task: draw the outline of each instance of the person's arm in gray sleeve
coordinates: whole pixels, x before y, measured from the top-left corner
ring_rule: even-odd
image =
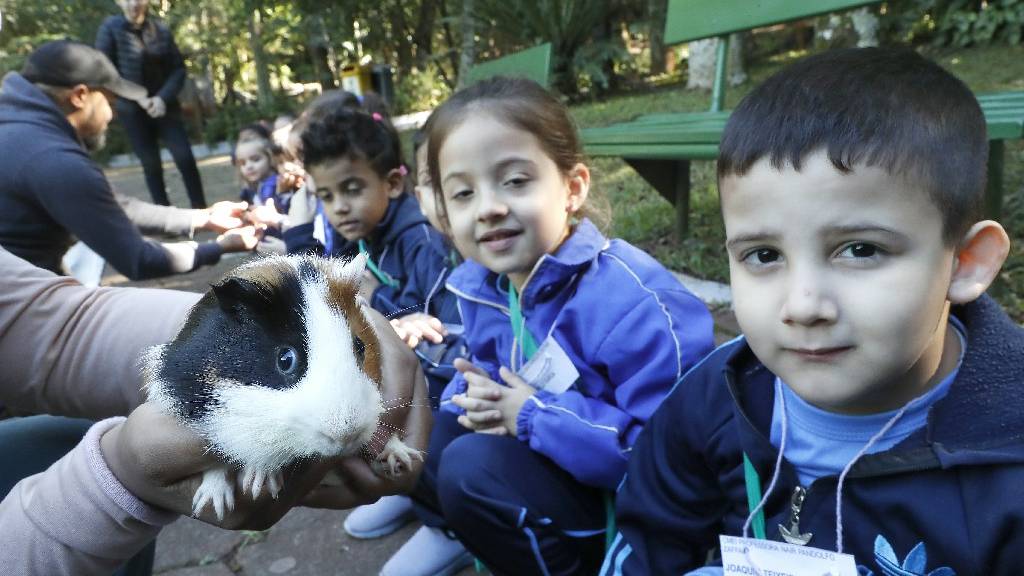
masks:
[[[191,270],[201,265],[217,262],[222,250],[215,242],[200,245],[190,242],[163,245],[143,238],[138,229],[117,203],[106,179],[95,163],[82,152],[57,149],[49,153],[50,169],[34,170],[31,176],[25,179],[44,207],[53,218],[123,274],[132,280],[156,277]]]
[[[0,249],[0,321],[0,393],[0,403],[34,413],[45,413],[97,419],[117,415],[125,415],[142,401],[142,380],[137,359],[150,346],[169,341],[179,330],[189,309],[199,300],[201,294],[155,289],[92,288],[82,286],[73,279],[52,274]]]
[[[196,230],[206,219],[197,215],[203,210],[185,209],[154,204],[114,191],[114,196],[117,202],[130,220],[138,227],[142,234],[167,234],[191,237]]]
[[[186,75],[186,70],[183,58],[168,27],[164,29],[168,37],[168,54],[165,55],[165,60],[170,71],[167,78],[157,94],[165,103],[170,103],[176,99],[183,86]]]

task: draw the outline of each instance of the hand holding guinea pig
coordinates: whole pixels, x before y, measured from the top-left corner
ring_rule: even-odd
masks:
[[[107,432],[101,440],[101,451],[108,466],[122,485],[142,500],[152,505],[183,514],[192,514],[193,496],[201,485],[203,471],[223,465],[216,455],[209,451],[205,440],[151,403],[146,403],[137,408],[126,421]],[[284,475],[284,487],[275,500],[267,491],[253,500],[239,499],[233,510],[226,510],[223,518],[218,519],[214,510],[205,507],[196,517],[208,523],[229,529],[263,530],[272,525],[295,505],[343,509],[374,502],[381,496],[411,491],[418,477],[423,462],[414,459],[409,472],[393,477],[383,477],[375,473],[365,459],[355,456],[303,462],[289,468]],[[386,319],[374,310],[366,310],[367,317],[379,339],[381,356],[388,359],[382,365],[381,393],[387,403],[402,403],[417,407],[428,405],[420,364],[404,343],[391,333]],[[417,451],[427,447],[432,420],[429,409],[390,410],[386,417],[390,422],[382,425],[406,430],[404,442]],[[324,476],[330,473],[340,478],[341,484],[323,485]]]
[[[256,501],[265,488],[276,498],[296,461],[332,460],[364,454],[380,476],[413,476],[422,462],[420,447],[402,442],[403,429],[389,416],[426,411],[426,402],[416,405],[414,382],[405,386],[403,394],[382,394],[383,360],[381,337],[397,339],[389,328],[373,329],[370,312],[356,297],[366,258],[359,256],[349,262],[308,257],[270,257],[247,264],[230,273],[195,305],[179,335],[168,344],[151,348],[143,358],[144,378],[151,403],[200,435],[208,448],[222,459],[222,465],[204,469],[203,479],[194,496],[193,513],[198,516],[211,503],[219,520],[234,507],[236,485]],[[388,364],[397,357],[389,350]]]

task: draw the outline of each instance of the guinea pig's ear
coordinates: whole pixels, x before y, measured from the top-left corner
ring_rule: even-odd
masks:
[[[210,286],[222,309],[232,317],[236,317],[242,305],[246,303],[252,303],[262,299],[260,287],[255,283],[247,279],[236,277],[230,277]]]
[[[339,280],[348,281],[355,283],[359,282],[366,267],[367,257],[365,253],[361,252],[344,264],[339,274]]]

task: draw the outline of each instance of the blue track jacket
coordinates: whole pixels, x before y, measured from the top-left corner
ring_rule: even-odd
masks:
[[[952,311],[966,327],[968,345],[961,368],[946,397],[930,408],[928,424],[891,449],[861,457],[844,482],[842,504],[844,552],[854,554],[861,573],[882,576],[1020,575],[1024,564],[1024,330],[1012,322],[992,299],[986,296]],[[723,345],[683,379],[655,415],[637,441],[625,480],[617,497],[618,534],[603,564],[602,575],[683,574],[704,564],[709,549],[718,547],[718,534],[740,535],[748,510],[742,461],[744,451],[750,458],[766,490],[778,453],[769,441],[775,378],[754,356],[743,338]],[[799,515],[799,532],[813,534],[808,546],[836,550],[836,474],[812,482]],[[781,474],[765,508],[766,532],[771,540],[781,540],[778,525],[790,526],[790,502],[798,481],[794,468],[784,459]]]
[[[443,236],[430,226],[414,197],[404,194],[390,202],[384,217],[370,238],[366,239],[370,257],[382,271],[391,276],[398,284],[394,287],[383,285],[376,289],[370,303],[373,308],[386,315],[401,316],[415,312],[423,312],[433,315],[445,323],[460,324],[456,299],[444,287],[452,265]],[[325,254],[324,247],[313,238],[313,223],[292,227],[283,234],[288,253],[314,253],[318,255],[352,257],[358,253],[358,243],[347,241],[332,228],[328,227],[327,233],[332,235],[332,253]]]
[[[539,346],[548,336],[556,340],[581,375],[569,390],[556,394],[540,390],[524,404],[518,416],[518,438],[568,471],[581,483],[614,490],[622,478],[632,446],[642,427],[678,378],[713,348],[713,323],[707,308],[652,257],[621,240],[609,241],[586,219],[553,255],[542,256],[519,297],[526,326]],[[509,314],[506,284],[502,278],[473,261],[466,261],[453,272],[447,288],[458,296],[472,361],[499,382],[498,368],[522,365],[517,358],[513,363],[514,340]],[[449,398],[466,390],[466,380],[459,373],[444,390],[441,408],[461,413]]]

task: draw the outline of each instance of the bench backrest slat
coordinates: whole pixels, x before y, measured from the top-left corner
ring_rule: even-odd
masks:
[[[545,43],[537,46],[492,60],[476,64],[469,70],[467,85],[495,76],[502,75],[528,78],[547,88],[550,83],[551,57],[552,47],[550,43]]]
[[[664,41],[668,45],[726,35],[732,33],[849,9],[879,3],[879,0],[669,0]]]

